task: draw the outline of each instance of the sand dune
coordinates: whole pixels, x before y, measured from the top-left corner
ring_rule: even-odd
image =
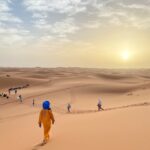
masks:
[[[143,69],[139,70],[103,69],[64,68],[0,68],[0,92],[7,92],[8,88],[27,84],[31,85],[27,88],[19,90],[17,95],[12,92],[8,100],[4,98],[0,97],[0,148],[7,150],[16,150],[39,149],[47,150],[50,149],[56,150],[61,149],[80,149],[78,150],[84,149],[88,150],[92,149],[117,150],[149,150],[150,148],[149,140],[150,136],[150,121],[147,119],[150,112],[150,70]],[[39,112],[41,108],[41,103],[46,99],[51,100],[52,106],[56,120],[56,122],[52,129],[51,141],[43,147],[35,146],[42,141],[42,129],[39,129],[37,124]],[[98,112],[97,109],[97,102],[99,97],[101,97],[103,105],[104,111]],[[72,104],[72,111],[69,115],[66,110],[66,106],[68,102]],[[23,97],[23,103],[20,103],[16,98],[20,93]],[[32,100],[35,99],[35,107],[32,106]]]

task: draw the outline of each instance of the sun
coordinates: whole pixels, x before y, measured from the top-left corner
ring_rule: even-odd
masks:
[[[126,61],[130,59],[130,54],[129,50],[124,50],[123,52],[122,50],[121,57],[122,59]]]

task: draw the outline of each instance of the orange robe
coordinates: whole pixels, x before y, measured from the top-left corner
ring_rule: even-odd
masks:
[[[43,110],[45,109],[41,110],[39,117],[39,124],[42,124],[44,129],[44,139],[45,141],[49,140],[49,132],[51,128],[51,123],[54,123],[55,119],[54,121],[54,117],[53,114],[51,110]]]

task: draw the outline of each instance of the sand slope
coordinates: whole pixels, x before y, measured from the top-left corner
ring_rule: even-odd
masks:
[[[70,149],[74,150],[77,149],[82,150],[84,149],[89,150],[93,149],[116,150],[149,150],[150,146],[149,142],[150,136],[150,122],[148,118],[150,111],[150,70],[119,70],[70,68],[56,68],[52,69],[46,68],[0,68],[0,91],[7,92],[8,88],[27,84],[31,85],[27,88],[18,90],[18,94],[22,94],[23,98],[23,103],[18,102],[14,93],[10,94],[10,99],[0,98],[0,148],[7,150],[18,150],[41,149],[46,150],[51,149],[56,150],[63,149],[61,150]],[[38,147],[34,146],[42,141],[43,131],[39,128],[37,123],[39,112],[41,108],[41,104],[44,99],[51,99],[52,107],[56,120],[56,122],[52,129],[51,140],[48,144],[43,147]],[[101,97],[105,111],[97,112],[96,104],[99,97]],[[66,106],[68,102],[72,104],[72,114],[66,114]],[[33,97],[35,100],[35,107],[32,106]]]

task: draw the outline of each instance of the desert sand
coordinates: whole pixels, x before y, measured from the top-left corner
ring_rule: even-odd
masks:
[[[31,150],[35,149],[48,150],[92,150],[143,150],[150,150],[150,121],[149,117],[150,113],[150,69],[136,69],[132,70],[124,69],[94,69],[72,68],[55,68],[51,69],[47,68],[0,68],[0,92],[4,92],[8,94],[8,89],[14,87],[22,86],[28,83],[30,86],[26,88],[20,89],[16,95],[12,92],[9,99],[0,97],[0,150]],[[41,109],[41,105],[44,100],[50,100],[55,118],[56,122],[52,127],[51,134],[51,141],[44,146],[37,146],[43,139],[43,130],[38,127],[38,121],[39,113]],[[97,104],[99,96],[101,98],[104,110],[99,112],[97,110]],[[67,103],[71,103],[72,106],[71,113],[67,113],[67,108],[66,110]],[[23,102],[21,104],[16,97],[21,94],[23,98]],[[32,106],[33,99],[35,99],[35,106]]]

